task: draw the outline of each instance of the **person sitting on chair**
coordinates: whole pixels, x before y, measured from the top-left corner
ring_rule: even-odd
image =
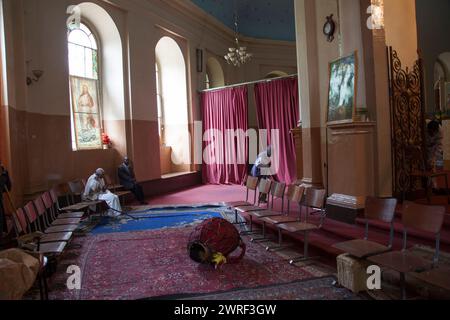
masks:
[[[138,184],[136,179],[135,174],[128,157],[125,157],[123,162],[118,169],[118,175],[120,184],[127,190],[132,192],[141,205],[147,205],[142,187]]]
[[[1,161],[0,162],[0,240],[3,236],[3,232],[8,232],[7,228],[6,219],[6,215],[3,204],[3,193],[4,193],[11,190],[11,183],[8,171],[3,167]]]
[[[271,165],[272,148],[273,147],[269,146],[266,151],[263,152],[259,154],[251,171],[251,175],[254,177],[261,178],[267,178],[270,177],[262,173],[268,169],[272,166]],[[262,195],[260,199],[260,202],[265,203],[266,201],[266,196]]]
[[[105,201],[110,209],[107,214],[111,217],[119,217],[122,212],[120,201],[118,196],[112,193],[106,188],[106,184],[104,180],[105,171],[100,168],[87,180],[85,191],[83,195],[83,201],[96,201],[98,200]]]

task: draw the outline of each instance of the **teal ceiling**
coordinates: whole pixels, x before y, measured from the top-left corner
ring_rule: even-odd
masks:
[[[190,0],[195,4],[208,13],[230,28],[234,29],[234,13],[237,12],[239,20],[239,33],[249,37],[277,40],[295,41],[295,23],[294,0]]]

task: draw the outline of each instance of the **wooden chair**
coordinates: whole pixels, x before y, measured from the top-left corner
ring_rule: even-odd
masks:
[[[305,214],[305,218],[304,222],[299,221],[295,222],[289,222],[278,224],[279,238],[279,242],[282,243],[282,232],[286,231],[293,234],[299,233],[303,233],[304,237],[304,252],[302,257],[292,259],[289,263],[293,264],[297,262],[304,261],[312,259],[309,255],[309,233],[318,230],[322,228],[324,220],[326,215],[325,206],[326,190],[321,190],[310,188],[306,190],[305,201],[306,210]],[[311,210],[319,210],[321,214],[320,221],[320,225],[312,224],[307,222]]]
[[[397,199],[379,199],[371,197],[366,198],[365,211],[365,234],[363,240],[359,239],[340,243],[333,245],[333,247],[343,251],[357,258],[364,259],[370,256],[376,255],[390,251],[392,248],[394,237],[394,225],[393,221],[397,204]],[[369,221],[380,221],[390,225],[390,233],[389,244],[386,246],[369,240]]]
[[[37,197],[33,202],[36,209],[36,211],[41,220],[44,227],[47,228],[52,226],[67,225],[74,225],[78,226],[81,220],[80,218],[68,218],[66,219],[58,218],[52,221],[51,220],[50,215],[50,211],[46,210],[46,208],[42,199],[42,197]]]
[[[121,184],[118,184],[114,183],[110,176],[107,174],[105,174],[104,177],[105,183],[108,189],[112,191],[113,192],[115,192],[124,188],[123,187]]]
[[[251,239],[252,241],[263,242],[269,240],[266,236],[266,224],[275,224],[280,223],[286,221],[296,221],[296,219],[290,216],[290,207],[292,202],[300,204],[302,200],[304,192],[304,188],[296,186],[290,186],[286,188],[285,184],[277,184],[273,190],[272,199],[272,210],[267,210],[254,212],[250,213],[253,217],[260,220],[262,224],[262,239]],[[281,212],[273,211],[274,202],[275,198],[282,199],[282,208]],[[287,212],[284,211],[284,199],[287,194]]]
[[[78,203],[83,201],[82,198],[83,195],[85,190],[85,185],[82,180],[76,180],[68,182],[69,190],[70,190],[71,202],[73,204]]]
[[[47,210],[50,210],[53,219],[59,218],[64,219],[77,218],[82,219],[86,213],[82,212],[74,212],[64,213],[61,211],[59,202],[58,197],[56,191],[53,189],[43,194],[43,200]]]
[[[257,189],[259,194],[258,198],[257,205],[252,205],[238,206],[234,208],[236,215],[238,215],[238,213],[247,213],[266,210],[269,206],[269,202],[267,202],[266,208],[264,208],[260,207],[260,203],[261,195],[265,195],[268,196],[271,189],[272,181],[267,179],[261,179],[259,182]],[[253,228],[252,217],[250,214],[250,231],[246,232],[243,233],[247,234],[253,233]]]
[[[245,201],[241,201],[231,202],[225,203],[225,206],[229,208],[233,208],[240,206],[253,206],[256,204],[256,200],[258,183],[259,179],[257,177],[249,176],[248,175],[246,182],[246,197]],[[250,191],[253,191],[254,193],[253,203],[250,203],[249,200]],[[235,224],[241,224],[238,220],[238,213],[235,209]]]
[[[23,249],[44,254],[61,254],[72,237],[72,233],[44,234],[40,232],[32,232],[25,215],[24,210],[21,208],[13,213],[13,221],[19,247]]]
[[[450,267],[439,266],[435,268],[421,273],[412,273],[412,276],[428,284],[438,288],[441,288],[445,290],[450,291]]]
[[[425,206],[409,202],[405,202],[402,222],[404,227],[403,236],[403,251],[394,251],[370,257],[367,259],[373,263],[401,273],[400,274],[401,295],[403,300],[406,299],[406,274],[416,272],[420,273],[431,269],[436,266],[439,260],[440,250],[440,233],[443,225],[446,208],[438,206]],[[406,251],[408,242],[408,229],[413,229],[434,234],[436,241],[435,255],[432,262]]]
[[[34,202],[30,202],[25,205],[24,209],[26,217],[31,228],[35,232],[42,232],[46,234],[57,233],[75,232],[79,226],[76,225],[69,225],[53,226],[46,228],[42,224],[42,219],[40,219],[38,214],[33,203]]]
[[[404,158],[406,163],[418,162],[419,167],[418,170],[411,170],[410,177],[410,184],[412,187],[417,179],[420,179],[425,182],[426,186],[426,192],[428,203],[431,204],[432,193],[433,189],[433,180],[440,177],[444,178],[448,200],[450,204],[450,191],[448,181],[448,173],[444,171],[440,171],[436,172],[427,170],[427,166],[425,164],[424,152],[421,147],[413,145],[407,145],[403,151]],[[406,198],[405,194],[403,194],[403,200],[407,199]]]

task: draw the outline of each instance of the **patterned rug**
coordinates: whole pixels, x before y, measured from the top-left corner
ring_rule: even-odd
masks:
[[[220,300],[224,301],[237,300],[263,300],[267,301],[282,300],[287,300],[291,301],[300,300],[364,300],[362,296],[353,293],[347,289],[334,287],[332,282],[336,281],[336,277],[328,276],[325,277],[299,281],[284,284],[269,286],[252,289],[237,290],[226,292],[203,295],[199,295],[188,297],[179,297],[178,300]]]
[[[296,281],[326,276],[326,274],[311,266],[296,267],[290,265],[277,255],[265,251],[263,247],[257,244],[247,243],[247,254],[241,263],[234,265],[225,265],[219,270],[206,266],[197,264],[189,259],[186,249],[188,238],[194,227],[185,227],[151,231],[92,235],[75,239],[75,244],[80,244],[82,248],[69,250],[62,258],[57,272],[50,280],[50,299],[89,300],[134,300],[173,295],[204,294],[242,289],[258,288],[266,286],[289,283]],[[70,265],[78,265],[82,272],[81,290],[67,290],[66,283],[68,278],[67,269]]]

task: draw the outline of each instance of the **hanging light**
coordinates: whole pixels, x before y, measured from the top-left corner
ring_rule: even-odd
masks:
[[[247,48],[240,45],[239,41],[238,26],[237,14],[234,15],[235,21],[235,47],[229,47],[228,52],[224,57],[228,64],[233,65],[236,67],[239,67],[244,64],[251,60],[251,59],[253,55],[252,54],[247,52]]]

